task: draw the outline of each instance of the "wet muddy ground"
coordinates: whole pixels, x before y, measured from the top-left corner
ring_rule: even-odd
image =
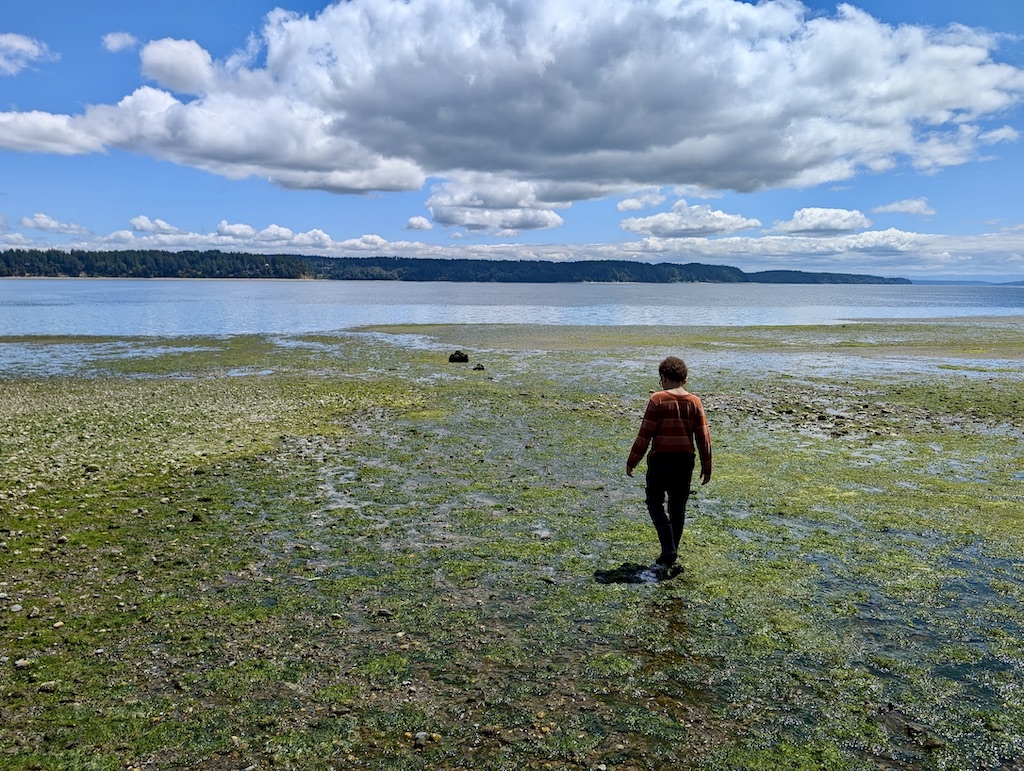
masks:
[[[0,430],[0,768],[903,769],[1020,768],[1024,749],[1023,388],[1024,343],[1011,319],[794,328],[412,327],[300,338],[0,340],[5,358]],[[642,480],[626,478],[622,468],[661,357],[683,355],[710,417],[716,454],[715,479],[695,494],[683,542],[682,572],[661,582],[644,573],[658,549],[642,503]],[[471,354],[469,364],[447,363],[456,347]]]

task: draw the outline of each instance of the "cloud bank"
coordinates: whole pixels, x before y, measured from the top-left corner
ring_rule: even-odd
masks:
[[[246,48],[218,60],[193,40],[163,39],[144,43],[139,50],[141,71],[148,82],[114,104],[96,104],[75,115],[14,111],[0,113],[0,149],[77,155],[121,148],[235,179],[258,176],[286,188],[352,193],[422,189],[428,177],[443,180],[427,202],[435,223],[497,233],[559,227],[562,210],[576,201],[674,186],[743,192],[833,183],[903,165],[929,172],[976,159],[984,146],[1018,139],[1015,128],[998,124],[1000,115],[1024,97],[1024,70],[992,60],[998,36],[962,27],[936,30],[908,25],[893,28],[844,3],[833,16],[813,16],[795,0],[748,3],[735,0],[629,0],[597,4],[576,0],[509,4],[456,0],[420,0],[414,3],[355,0],[328,6],[314,17],[274,10]],[[675,210],[671,213],[627,220],[625,228],[659,237],[729,232],[750,225],[709,211]],[[0,74],[11,75],[51,55],[43,44],[19,35],[0,35]],[[126,50],[136,44],[125,32],[104,37],[108,51]],[[629,197],[620,205],[632,211],[643,199]]]
[[[1024,275],[1024,228],[1012,228],[979,235],[954,236],[917,233],[892,229],[854,233],[823,233],[812,228],[801,234],[666,237],[653,234],[633,241],[613,243],[528,245],[512,242],[440,246],[412,240],[392,241],[373,234],[337,240],[318,228],[300,233],[274,223],[263,228],[222,220],[213,232],[191,232],[157,218],[140,215],[131,219],[129,228],[98,236],[74,223],[62,223],[42,213],[23,220],[22,225],[46,232],[61,232],[73,237],[62,249],[108,250],[131,249],[244,251],[249,253],[354,256],[394,255],[412,257],[529,260],[633,260],[645,262],[700,262],[732,265],[747,271],[788,268],[795,270],[840,272],[921,278],[943,275],[969,275],[1004,280],[1007,275]],[[41,248],[18,233],[5,233],[0,220],[0,248]],[[819,222],[817,215],[795,214],[792,221]],[[410,231],[430,224],[423,217],[420,223],[409,222]],[[700,212],[714,221],[717,212]],[[907,255],[913,254],[913,268],[908,268]]]
[[[171,223],[177,217],[155,211],[129,218],[117,231],[99,236],[60,213],[0,220],[0,247],[50,246],[55,234],[64,248],[235,249],[254,252],[527,259],[621,259],[716,262],[753,270],[773,267],[898,275],[959,274],[1024,275],[1024,232],[1010,228],[972,236],[933,235],[896,229],[871,230],[871,219],[858,209],[805,207],[768,224],[740,211],[745,193],[839,187],[856,176],[893,171],[928,173],[986,158],[996,144],[1020,141],[1006,117],[1024,99],[1024,69],[995,61],[1000,36],[962,27],[889,26],[845,3],[828,15],[812,13],[795,0],[627,0],[599,4],[570,0],[483,3],[478,0],[349,0],[310,15],[274,10],[241,48],[219,59],[193,39],[140,40],[119,31],[102,37],[105,50],[138,57],[139,85],[121,98],[66,114],[1,105],[0,150],[71,155],[124,151],[207,171],[229,179],[262,178],[282,188],[356,195],[422,190],[427,216],[400,216],[409,240],[388,240],[373,234],[338,240],[324,231],[222,221],[209,233]],[[610,198],[621,218],[622,240],[607,244],[539,245],[513,242],[529,230],[545,238],[562,228],[574,204]],[[0,34],[0,77],[28,77],[57,57],[44,43],[18,34]],[[935,216],[926,197],[890,200],[864,203],[870,215]],[[442,228],[493,238],[489,244],[430,245],[413,239]],[[730,204],[700,205],[695,199],[729,198]],[[15,220],[27,233],[11,232]]]

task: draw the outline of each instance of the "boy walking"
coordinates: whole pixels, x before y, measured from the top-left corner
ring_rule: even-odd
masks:
[[[661,546],[657,564],[667,568],[675,563],[685,520],[685,512],[697,454],[701,465],[700,476],[702,484],[708,484],[712,475],[712,457],[710,433],[701,399],[684,388],[688,375],[687,365],[679,358],[671,356],[661,362],[658,368],[662,390],[653,393],[648,403],[637,435],[626,463],[626,472],[629,477],[646,452],[648,467],[646,477],[646,504]]]

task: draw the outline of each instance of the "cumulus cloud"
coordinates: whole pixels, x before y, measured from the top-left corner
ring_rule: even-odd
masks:
[[[215,72],[212,56],[195,41],[185,40],[163,39],[148,43],[141,52],[142,71],[149,78],[166,88],[179,93],[197,95],[205,93],[214,85]]]
[[[70,235],[85,235],[91,233],[88,229],[76,223],[70,222],[61,222],[50,216],[42,213],[35,213],[30,217],[26,216],[21,218],[20,223],[21,227],[31,229],[45,231],[57,234]]]
[[[632,211],[637,211],[658,206],[666,200],[666,196],[659,191],[652,191],[633,196],[622,200],[617,203],[617,210],[621,212]]]
[[[706,205],[688,205],[686,201],[681,199],[674,204],[671,212],[655,214],[647,217],[637,218],[628,218],[622,221],[621,227],[625,230],[643,234],[668,238],[720,235],[761,226],[761,221],[713,209]]]
[[[563,224],[563,219],[555,212],[533,209],[501,209],[462,207],[448,207],[435,205],[430,207],[435,220],[446,226],[459,226],[471,231],[491,231],[502,236],[513,235],[524,229],[528,230],[554,228]]]
[[[782,221],[774,223],[774,230],[787,233],[810,235],[830,235],[855,231],[870,227],[872,223],[864,214],[857,210],[852,210],[828,208],[808,207],[796,211],[792,219],[788,221]]]
[[[238,223],[233,224],[229,223],[225,220],[221,220],[218,226],[217,235],[223,237],[243,240],[250,239],[256,235],[256,229],[249,225]]]
[[[129,33],[125,32],[112,32],[103,36],[102,41],[104,48],[108,51],[114,53],[135,48],[138,43],[137,39]]]
[[[873,208],[872,213],[896,213],[926,216],[931,216],[935,214],[935,210],[930,207],[926,198],[920,197],[921,198],[906,199]]]
[[[486,231],[505,236],[526,229],[532,230],[557,227],[563,224],[563,218],[554,210],[570,204],[552,199],[548,194],[556,191],[531,182],[520,182],[489,174],[456,174],[453,179],[435,187],[426,204],[435,222],[445,226],[459,226],[471,231]]]
[[[17,151],[44,152],[65,155],[71,155],[104,151],[104,140],[100,133],[84,126],[81,120],[65,115],[59,115],[38,111],[0,113],[0,148]]]
[[[12,33],[0,33],[0,75],[10,76],[17,74],[36,61],[44,61],[56,59],[56,55],[52,54],[46,44],[23,35]]]
[[[405,229],[416,230],[431,230],[433,227],[432,223],[426,218],[422,216],[414,216],[409,218]]]
[[[554,227],[562,221],[556,210],[575,201],[647,188],[688,185],[705,190],[750,191],[831,183],[905,164],[929,172],[977,158],[981,147],[1017,139],[1015,129],[990,123],[1024,98],[1024,69],[993,60],[999,37],[961,27],[939,30],[911,25],[889,26],[845,3],[831,16],[810,15],[799,2],[718,0],[667,3],[632,0],[600,4],[582,0],[507,5],[455,0],[406,3],[354,0],[329,5],[314,16],[273,10],[258,35],[221,61],[192,40],[150,41],[140,52],[143,73],[151,82],[115,104],[95,105],[74,116],[16,112],[0,113],[0,147],[22,151],[81,153],[114,148],[145,154],[232,178],[258,176],[288,188],[354,193],[421,189],[428,176],[449,181],[448,195],[482,199],[478,205],[435,203],[435,222],[496,231]],[[45,50],[23,37],[6,35],[0,45],[1,71],[14,73]],[[521,205],[492,204],[490,192],[499,182],[531,185],[534,198]],[[623,200],[624,212],[641,201]]]
[[[151,220],[148,216],[140,215],[130,220],[129,224],[135,232],[142,232],[166,234],[175,234],[183,232],[183,231],[161,219]]]

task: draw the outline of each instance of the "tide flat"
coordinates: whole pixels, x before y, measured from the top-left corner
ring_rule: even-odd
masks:
[[[384,327],[329,335],[0,340],[46,366],[7,370],[0,407],[0,766],[58,768],[186,767],[397,768],[919,768],[1010,767],[1024,751],[1024,600],[1021,448],[1024,346],[1011,319],[976,319],[771,328],[567,328],[496,325]],[[715,479],[696,494],[683,540],[682,574],[663,582],[596,581],[624,564],[648,565],[657,551],[639,480],[624,477],[623,465],[661,356],[684,355],[709,413],[716,453]],[[470,353],[469,364],[447,363],[455,347]]]

